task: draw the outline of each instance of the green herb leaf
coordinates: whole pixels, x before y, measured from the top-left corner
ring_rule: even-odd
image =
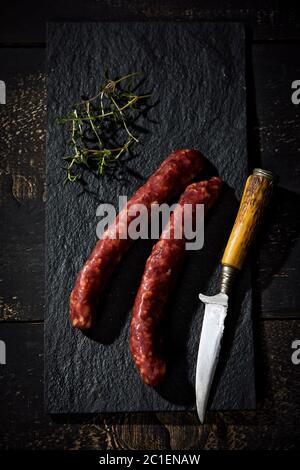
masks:
[[[131,73],[113,80],[109,78],[109,74],[106,69],[104,83],[98,92],[93,97],[81,96],[81,101],[72,107],[71,111],[67,115],[57,119],[60,124],[67,125],[70,130],[70,139],[67,145],[72,149],[72,153],[62,158],[67,162],[65,183],[74,182],[79,182],[81,178],[81,172],[84,167],[89,169],[101,177],[105,172],[106,167],[113,167],[119,160],[121,156],[125,156],[130,146],[139,142],[138,136],[133,132],[132,124],[145,108],[147,100],[151,94],[137,95],[136,86],[133,86],[133,80],[137,73]]]

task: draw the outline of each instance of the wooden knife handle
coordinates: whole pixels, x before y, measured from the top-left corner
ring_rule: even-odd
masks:
[[[254,169],[253,174],[248,177],[236,219],[230,236],[222,259],[222,265],[241,270],[243,263],[256,234],[273,189],[274,181],[274,176],[270,171],[259,169]]]

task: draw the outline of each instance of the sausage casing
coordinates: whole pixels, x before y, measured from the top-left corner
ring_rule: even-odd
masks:
[[[166,365],[163,340],[163,323],[165,316],[166,306],[174,287],[185,257],[185,240],[183,227],[182,231],[183,235],[181,239],[174,237],[176,224],[183,224],[184,217],[177,217],[177,211],[185,212],[185,204],[191,204],[192,211],[188,213],[195,223],[196,204],[204,204],[204,212],[205,214],[218,197],[221,186],[221,180],[216,176],[207,181],[203,181],[189,185],[183,193],[175,210],[171,215],[168,223],[163,231],[159,240],[154,246],[145,266],[144,272],[134,305],[133,309],[130,332],[130,347],[133,358],[143,381],[149,386],[156,386],[164,376],[166,371]]]
[[[128,215],[128,209],[135,204],[143,204],[150,213],[151,204],[167,202],[182,192],[185,187],[193,180],[203,167],[204,159],[198,150],[178,150],[169,155],[163,162],[159,168],[133,196],[105,232],[102,237],[96,244],[88,259],[78,274],[70,298],[70,319],[73,326],[82,329],[91,328],[100,297],[110,277],[124,254],[133,242],[129,237],[122,238],[129,224],[137,215]]]

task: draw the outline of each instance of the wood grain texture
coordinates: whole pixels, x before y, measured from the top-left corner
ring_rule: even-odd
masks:
[[[253,173],[247,179],[237,215],[227,244],[222,259],[222,265],[230,266],[241,271],[245,259],[256,236],[262,221],[263,216],[272,194],[274,184],[273,179]]]
[[[244,22],[247,26],[251,35],[257,40],[289,40],[294,38],[299,39],[300,35],[299,8],[296,3],[285,3],[282,9],[282,2],[269,0],[253,1],[247,0],[239,3],[232,1],[226,2],[226,8],[222,0],[155,0],[151,2],[144,0],[129,0],[125,2],[120,0],[83,0],[75,1],[67,0],[63,2],[46,0],[42,2],[29,1],[21,3],[14,0],[4,4],[1,9],[0,30],[0,43],[40,43],[45,41],[47,21],[60,21],[68,19],[70,21],[103,21],[108,20],[113,21],[122,19],[132,21],[140,20],[149,21],[153,20],[214,21],[233,21]]]
[[[300,105],[294,105],[291,100],[291,83],[300,76],[300,64],[299,45],[275,45],[253,45],[252,63],[253,77],[253,88],[256,98],[249,107],[252,130],[249,136],[256,165],[273,171],[279,178],[278,185],[275,191],[256,245],[260,247],[258,265],[254,274],[256,281],[256,296],[257,306],[266,318],[274,318],[287,315],[297,317],[300,309],[300,283],[299,268],[300,246],[300,144],[299,129]]]
[[[5,311],[2,302],[0,318],[7,323],[0,323],[0,337],[11,338],[16,354],[9,368],[0,366],[1,386],[6,381],[12,384],[1,401],[0,448],[68,448],[72,449],[143,448],[147,438],[153,448],[179,449],[194,448],[272,449],[296,449],[300,447],[299,424],[299,367],[290,362],[291,341],[300,337],[299,320],[279,321],[264,321],[257,324],[256,333],[260,332],[257,350],[259,401],[258,412],[208,414],[208,424],[199,428],[195,414],[172,414],[172,420],[165,414],[63,417],[51,419],[43,414],[42,325],[8,324],[7,321],[43,319],[43,186],[45,94],[43,69],[45,49],[0,49],[1,79],[12,80],[11,91],[15,104],[10,110],[12,119],[20,114],[17,104],[21,102],[23,77],[33,76],[27,98],[38,89],[38,107],[34,124],[30,119],[23,122],[22,140],[13,128],[8,136],[11,150],[6,153],[10,164],[1,168],[1,218],[6,212],[5,229],[1,231],[1,287],[0,295],[5,301]],[[51,12],[44,2],[32,7],[12,1],[1,6],[0,31],[0,43],[4,44],[45,45],[45,20],[78,19],[121,19],[192,19],[241,20],[246,22],[250,39],[286,42],[283,44],[249,43],[249,115],[249,146],[252,156],[253,166],[263,166],[277,172],[280,177],[280,185],[253,254],[259,249],[260,258],[255,271],[256,287],[256,303],[255,316],[261,315],[266,318],[295,317],[300,313],[299,256],[299,170],[299,107],[290,103],[291,82],[300,77],[299,32],[299,8],[278,2],[247,2],[240,8],[233,4],[216,1],[208,2],[173,0],[159,2],[107,0],[89,0],[84,2],[51,2]],[[18,202],[13,195],[13,175],[21,173],[27,180],[36,182],[38,200],[29,199],[28,183],[18,184]],[[19,148],[32,156],[33,162],[22,157],[17,158]],[[25,133],[32,133],[33,141],[24,139]],[[28,328],[28,333],[18,333],[18,328]],[[31,346],[26,354],[23,345],[29,342]],[[30,218],[34,211],[36,223],[32,224]],[[0,109],[1,126],[4,109]],[[35,132],[41,128],[43,137]],[[1,139],[1,158],[4,147]],[[39,210],[33,210],[35,202]]]
[[[1,231],[1,245],[6,247],[0,253],[2,272],[0,287],[0,321],[21,320],[43,320],[44,272],[44,255],[43,251],[44,221],[45,109],[46,103],[44,66],[45,54],[44,49],[19,49],[1,48],[0,52],[1,76],[6,81],[8,90],[8,104],[0,109],[0,120],[7,132],[0,134],[1,163],[0,168],[0,211],[6,227],[6,231]],[[299,108],[291,103],[291,82],[300,75],[300,57],[296,45],[254,45],[249,75],[250,84],[249,111],[249,145],[254,167],[260,165],[277,173],[280,179],[270,208],[253,252],[253,259],[259,248],[259,261],[255,269],[255,295],[256,307],[263,317],[274,318],[300,315],[300,291],[299,268],[300,244],[299,240],[300,226],[299,201],[300,166],[299,162],[300,140],[298,133]],[[276,295],[282,290],[286,295]],[[285,165],[281,164],[284,155]]]
[[[294,365],[291,360],[292,349],[291,345],[294,340],[300,337],[300,320],[260,321],[257,338],[257,350],[259,403],[256,412],[209,412],[206,425],[199,425],[195,412],[161,413],[137,413],[90,415],[63,415],[50,417],[44,413],[43,404],[43,325],[30,323],[18,324],[0,324],[0,336],[7,344],[7,365],[0,368],[0,382],[10,384],[2,388],[0,433],[0,448],[63,449],[243,449],[259,449],[263,445],[265,449],[296,449],[300,444],[300,365]]]
[[[0,121],[1,125],[0,144],[1,159],[0,164],[0,218],[5,229],[0,231],[0,240],[1,250],[0,255],[1,271],[0,294],[0,316],[3,321],[20,320],[43,319],[44,285],[44,179],[45,127],[44,122],[46,111],[44,62],[43,51],[37,50],[18,49],[13,51],[9,49],[0,49],[0,63],[5,65],[1,70],[1,78],[6,82],[7,96],[7,104],[0,106]]]

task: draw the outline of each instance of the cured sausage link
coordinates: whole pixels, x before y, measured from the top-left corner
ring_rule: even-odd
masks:
[[[136,204],[144,204],[149,214],[152,203],[160,204],[170,200],[180,193],[196,176],[204,166],[204,159],[198,150],[178,150],[169,155],[163,162],[159,168],[133,196],[121,211],[112,224],[104,233],[102,237],[97,243],[90,256],[77,276],[75,284],[70,297],[70,318],[72,326],[82,329],[89,329],[92,325],[100,296],[113,272],[124,254],[133,242],[127,235],[128,225],[140,214],[128,215],[129,208]]]
[[[183,222],[188,220],[195,224],[196,204],[204,204],[204,214],[212,206],[219,194],[221,187],[221,180],[216,176],[207,181],[194,183],[187,187],[180,199],[176,209],[171,215],[168,223],[163,231],[159,240],[154,246],[146,264],[141,283],[134,304],[130,332],[130,347],[133,358],[143,381],[149,386],[156,386],[164,376],[166,371],[166,363],[164,355],[163,334],[163,322],[165,317],[166,305],[174,288],[177,277],[181,269],[185,256],[185,242]],[[181,224],[183,236],[179,239],[174,236],[179,233],[177,224]],[[185,213],[187,208],[186,204],[190,204],[193,211]],[[186,218],[177,215],[184,212]]]

